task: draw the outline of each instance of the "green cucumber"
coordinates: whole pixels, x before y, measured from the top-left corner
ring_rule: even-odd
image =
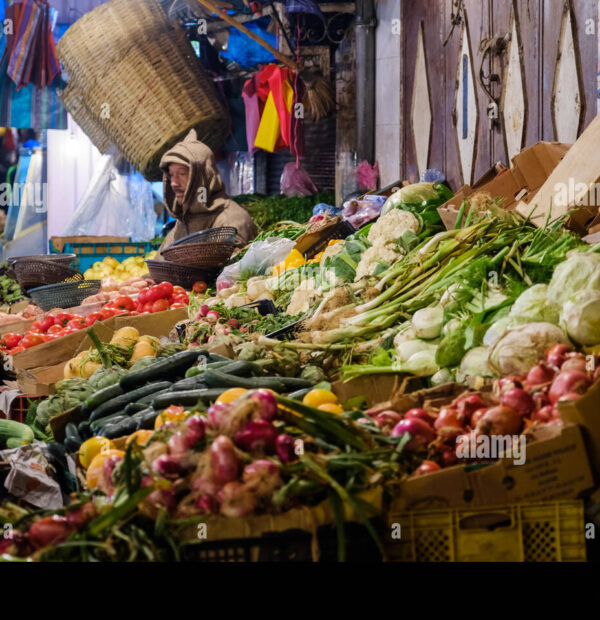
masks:
[[[91,423],[91,428],[92,432],[96,432],[99,428],[106,425],[117,421],[126,417],[130,417],[122,411],[118,411],[113,413],[102,418],[96,420]]]
[[[154,364],[143,369],[124,375],[119,382],[123,390],[130,390],[146,383],[162,379],[166,376],[176,376],[183,373],[198,360],[201,353],[197,351],[184,351],[160,360]]]
[[[225,374],[236,376],[243,376],[248,377],[254,375],[261,376],[263,371],[260,366],[248,361],[242,360],[237,360],[218,368],[210,366],[206,369],[211,370],[218,370]]]
[[[278,377],[265,377],[247,378],[228,375],[217,370],[207,370],[204,374],[204,379],[208,387],[223,387],[228,388],[239,387],[249,389],[258,389],[262,388],[271,389],[277,392],[285,392],[285,385]]]
[[[65,448],[69,454],[74,454],[78,452],[82,442],[74,439],[70,437],[66,437],[63,443]]]
[[[232,359],[222,355],[215,353],[208,353],[208,358],[211,363],[216,362],[229,362],[233,361]]]
[[[172,392],[158,396],[152,403],[153,410],[161,410],[171,405],[182,406],[194,406],[200,401],[207,403],[213,402],[228,388],[216,388],[212,389],[208,389]]]
[[[82,411],[86,414],[89,413],[107,401],[122,395],[124,392],[123,388],[117,383],[97,391],[83,403]]]
[[[107,438],[113,439],[129,435],[136,431],[138,428],[138,420],[128,417],[126,419],[114,424],[108,425],[106,426],[102,435]]]
[[[139,402],[134,402],[130,403],[125,407],[124,412],[129,415],[131,415],[144,410],[146,407],[146,405],[137,401]]]
[[[128,392],[122,395],[105,402],[94,410],[90,415],[89,420],[91,422],[106,416],[114,412],[125,408],[129,403],[134,402],[144,397],[170,387],[172,384],[166,380],[162,382],[152,383]]]
[[[202,377],[203,376],[198,376],[190,378],[184,379],[174,383],[169,391],[185,391],[197,389],[202,389],[207,387],[206,383]]]
[[[78,429],[79,434],[81,438],[85,441],[92,437],[92,433],[91,429],[90,424],[86,419],[79,424]]]
[[[289,394],[288,393],[288,398],[295,400],[302,401],[305,395],[309,393],[313,388],[312,385],[311,387],[298,390]]]
[[[301,378],[287,377],[277,377],[284,385],[288,389],[293,389],[297,390],[306,389],[312,389],[314,385],[313,383],[307,380]]]
[[[191,378],[199,375],[203,373],[205,369],[198,366],[193,366],[187,370],[185,374],[185,378]]]
[[[65,427],[65,437],[69,438],[79,442],[81,445],[82,439],[79,433],[76,425],[70,422]]]
[[[155,397],[161,394],[169,392],[173,390],[175,383],[169,387],[141,398],[135,402],[138,404],[144,405],[144,408],[148,407],[152,402]]]

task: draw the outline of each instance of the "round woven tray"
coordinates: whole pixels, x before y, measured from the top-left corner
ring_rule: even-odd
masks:
[[[191,267],[208,269],[221,268],[227,263],[236,247],[234,242],[207,243],[202,242],[200,243],[188,243],[178,246],[170,246],[161,252],[166,260]]]
[[[26,290],[46,285],[50,285],[67,281],[70,282],[83,280],[83,275],[77,271],[53,261],[34,259],[26,259],[24,260],[18,260],[13,266],[17,280],[22,288]]]
[[[158,282],[168,281],[175,285],[181,286],[190,290],[194,283],[198,281],[203,281],[209,283],[215,280],[219,272],[219,269],[199,269],[167,261],[147,260],[146,262],[152,279]]]
[[[29,290],[28,294],[34,303],[45,311],[55,308],[63,308],[65,309],[79,306],[85,298],[97,294],[101,288],[101,281],[97,280],[87,280],[79,282],[69,282],[40,287]]]
[[[173,243],[169,247],[179,246],[184,244],[204,242],[209,243],[235,243],[238,230],[234,227],[220,227],[205,230],[189,235]]]
[[[7,261],[11,266],[18,262],[32,260],[43,260],[69,267],[76,257],[76,254],[49,254],[47,255],[35,255],[29,256],[9,257]]]

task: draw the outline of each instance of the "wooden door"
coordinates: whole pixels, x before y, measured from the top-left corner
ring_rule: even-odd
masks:
[[[542,140],[572,143],[598,112],[599,5],[597,0],[426,0],[402,0],[403,47],[402,85],[402,172],[404,177],[415,182],[424,168],[440,168],[454,188],[477,180],[498,161],[506,163],[523,148]]]

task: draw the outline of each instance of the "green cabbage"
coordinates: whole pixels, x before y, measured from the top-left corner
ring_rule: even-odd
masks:
[[[577,253],[571,256],[565,261],[559,264],[555,269],[548,288],[548,300],[560,308],[577,293],[582,290],[600,290],[600,255],[589,252],[584,253]]]
[[[551,302],[548,296],[548,286],[544,284],[537,284],[524,291],[516,301],[512,307],[509,316],[514,318],[527,320],[529,322],[542,322],[558,324],[559,318],[558,308]]]
[[[571,299],[564,304],[561,316],[561,325],[567,332],[570,338],[580,345],[594,346],[600,343],[600,291],[594,290],[584,290],[579,292]]]
[[[416,214],[427,215],[427,220],[432,219],[431,223],[437,223],[439,216],[436,211],[437,207],[442,205],[453,197],[452,192],[444,185],[436,183],[417,183],[406,186],[395,192],[388,198],[383,207],[381,214],[382,216],[386,214],[394,208],[399,208]]]

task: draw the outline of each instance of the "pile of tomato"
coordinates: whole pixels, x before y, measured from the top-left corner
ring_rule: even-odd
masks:
[[[87,317],[63,312],[48,316],[44,319],[33,323],[26,334],[6,333],[0,340],[0,351],[12,355],[30,348],[92,326],[97,322],[119,315],[133,316],[161,312],[166,310],[186,307],[189,303],[189,296],[183,287],[175,286],[168,282],[164,282],[141,291],[136,300],[129,296],[122,295],[103,306],[99,312],[90,313]]]

